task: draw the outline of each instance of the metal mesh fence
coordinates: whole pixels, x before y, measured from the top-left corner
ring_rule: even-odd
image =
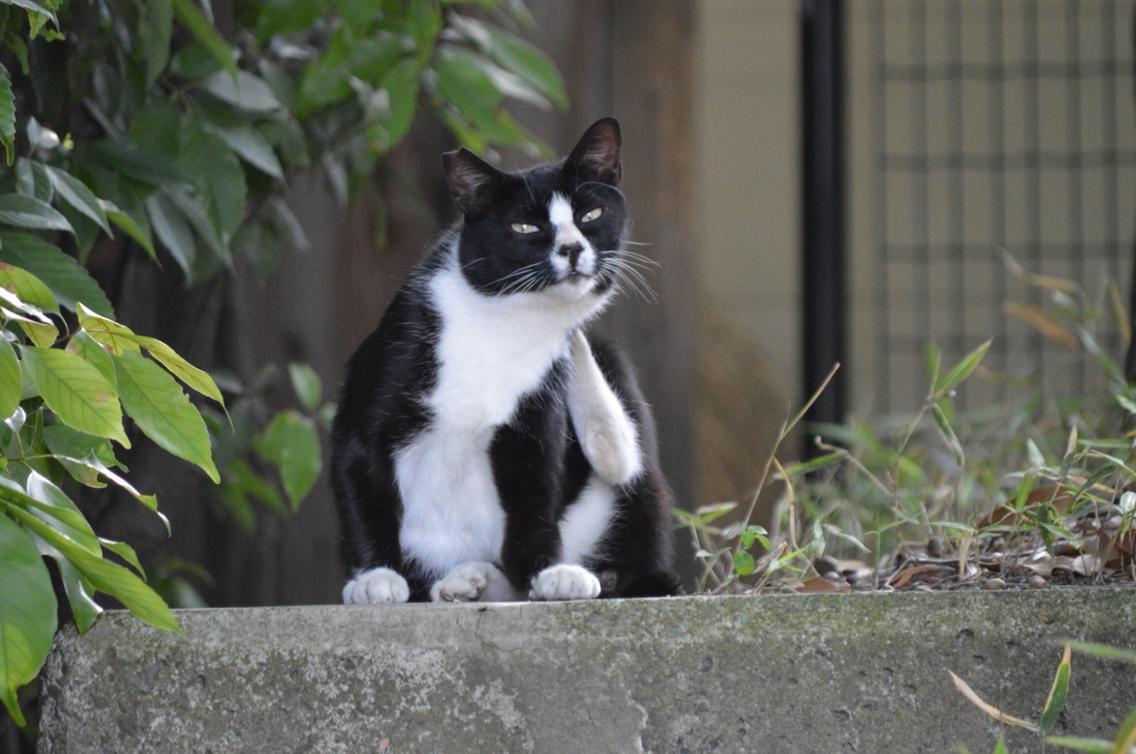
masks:
[[[1077,280],[1102,312],[1100,328],[1115,346],[1116,326],[1108,318],[1107,282],[1114,281],[1127,301],[1136,209],[1136,154],[1133,123],[1133,3],[1129,0],[989,0],[945,1],[880,0],[850,6],[856,14],[868,14],[868,50],[851,50],[852,55],[870,55],[871,78],[858,96],[871,96],[871,145],[876,189],[859,210],[873,213],[872,266],[876,268],[872,319],[875,411],[902,410],[916,405],[926,387],[921,375],[926,342],[935,341],[951,361],[992,335],[989,379],[972,387],[959,399],[973,406],[1004,398],[1015,376],[1039,375],[1044,389],[1083,391],[1093,376],[1082,360],[1074,359],[1068,346],[1030,324],[1031,311],[1046,311],[1048,291],[1021,283],[1006,267],[1003,251],[1029,272]],[[865,249],[853,258],[868,263]]]

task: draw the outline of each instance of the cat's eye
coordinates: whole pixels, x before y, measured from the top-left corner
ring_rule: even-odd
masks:
[[[599,218],[603,213],[603,207],[597,207],[585,213],[581,218],[581,223],[586,223],[591,222]]]
[[[539,230],[538,226],[526,223],[514,223],[509,226],[513,232],[523,235],[537,233]]]

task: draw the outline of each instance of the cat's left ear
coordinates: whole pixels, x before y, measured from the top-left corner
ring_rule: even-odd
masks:
[[[618,122],[611,116],[598,121],[588,128],[566,160],[566,166],[573,167],[582,181],[597,181],[614,186],[618,184],[622,176],[622,168],[620,156],[621,142],[620,128]]]
[[[472,152],[464,148],[443,153],[443,167],[446,180],[452,195],[463,212],[468,215],[475,215],[485,209],[492,195],[492,189],[504,178],[504,174],[481,159]]]

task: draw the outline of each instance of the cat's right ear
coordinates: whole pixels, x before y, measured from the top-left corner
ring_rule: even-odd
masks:
[[[472,152],[464,148],[443,153],[443,167],[446,180],[452,195],[464,214],[474,216],[485,209],[492,194],[492,190],[505,175],[484,161]]]

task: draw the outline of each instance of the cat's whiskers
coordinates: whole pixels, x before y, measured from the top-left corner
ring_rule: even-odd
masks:
[[[657,301],[657,294],[640,271],[626,259],[614,255],[605,258],[603,263],[615,273],[617,283],[622,280],[646,301]]]

